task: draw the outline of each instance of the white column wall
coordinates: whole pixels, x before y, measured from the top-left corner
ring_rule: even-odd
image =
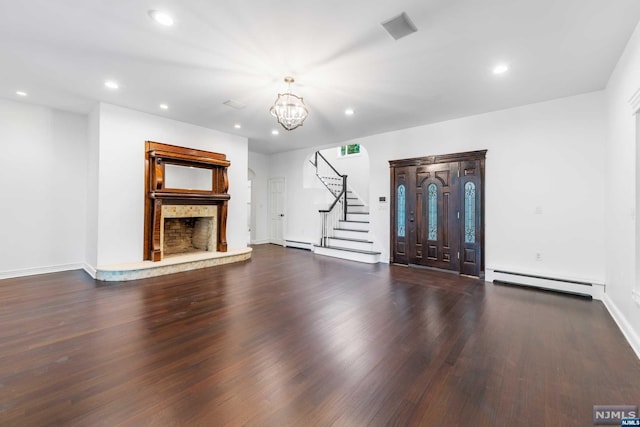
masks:
[[[86,161],[87,117],[21,102],[0,99],[0,138],[2,149],[0,157],[0,181],[2,185],[0,208],[0,278],[62,270],[80,267],[84,261],[85,226],[86,214]]]
[[[321,222],[318,210],[327,208],[327,192],[324,187],[306,188],[304,184],[305,180],[303,176],[309,157],[317,149],[304,149],[277,154],[269,157],[270,171],[270,178],[285,177],[285,211],[283,236],[285,240],[290,240],[315,244],[319,243],[321,231]],[[269,214],[267,211],[267,220]]]
[[[252,183],[252,209],[255,215],[254,221],[255,227],[253,231],[253,238],[252,243],[256,244],[267,243],[269,239],[268,216],[268,187],[269,169],[268,156],[263,154],[252,152],[248,152],[248,164],[250,169],[254,171],[255,177]]]
[[[635,111],[640,105],[632,99],[640,90],[640,27],[637,27],[626,47],[610,79],[606,89],[606,101],[608,121],[608,131],[605,162],[607,172],[606,203],[606,250],[607,254],[606,281],[607,285],[605,302],[640,358],[640,295],[632,293],[640,291],[640,260],[638,259],[640,239],[640,227],[637,208],[640,176],[640,158],[638,154]]]
[[[228,170],[230,196],[227,227],[227,239],[229,248],[246,248],[247,200],[247,180],[248,160],[247,139],[213,130],[108,104],[101,104],[100,111],[99,185],[97,256],[97,265],[102,266],[141,261],[143,257],[144,197],[144,157],[145,141],[148,140],[216,152],[225,153],[231,164]]]
[[[88,117],[87,160],[86,158],[87,170],[86,180],[87,184],[86,207],[87,216],[86,221],[85,262],[85,268],[94,278],[96,273],[95,268],[97,264],[98,219],[99,160],[100,122],[100,104],[96,104],[90,113]]]

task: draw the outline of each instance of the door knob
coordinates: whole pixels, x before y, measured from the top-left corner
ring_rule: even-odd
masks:
[[[280,217],[284,217],[284,214],[282,213],[281,212]]]

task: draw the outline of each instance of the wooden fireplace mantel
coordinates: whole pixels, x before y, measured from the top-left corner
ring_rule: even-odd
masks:
[[[226,227],[228,203],[230,196],[227,192],[229,187],[227,169],[231,165],[224,154],[182,147],[150,141],[145,142],[145,202],[144,213],[145,217],[144,228],[144,260],[160,261],[162,256],[160,232],[162,225],[162,205],[214,205],[218,206],[217,223],[216,250],[220,252],[227,252]],[[167,188],[166,164],[211,170],[211,189]]]

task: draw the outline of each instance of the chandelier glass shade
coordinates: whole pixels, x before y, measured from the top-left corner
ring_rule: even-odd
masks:
[[[289,131],[301,126],[308,115],[308,111],[303,101],[303,98],[291,93],[290,85],[294,82],[293,77],[285,77],[284,81],[289,84],[289,88],[287,93],[279,94],[273,106],[271,107],[270,112],[285,129]]]

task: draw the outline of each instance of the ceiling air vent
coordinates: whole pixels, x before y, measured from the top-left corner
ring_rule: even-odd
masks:
[[[230,107],[238,110],[242,109],[246,107],[246,105],[239,101],[233,100],[228,100],[223,103],[223,104]]]
[[[415,25],[407,15],[404,11],[401,14],[381,24],[390,35],[396,40],[404,37],[417,31],[417,29]]]

